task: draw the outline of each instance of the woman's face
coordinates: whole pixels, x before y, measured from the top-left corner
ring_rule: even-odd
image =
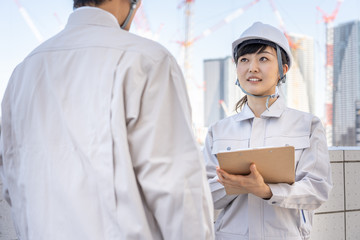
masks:
[[[278,65],[276,51],[273,47],[267,46],[264,50],[251,54],[247,54],[239,57],[237,64],[237,73],[239,81],[242,87],[248,92],[254,95],[270,95],[275,93],[275,88],[278,82],[279,78]]]

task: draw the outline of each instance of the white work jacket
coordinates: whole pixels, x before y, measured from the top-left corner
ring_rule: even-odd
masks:
[[[289,240],[308,239],[312,223],[313,211],[326,201],[332,187],[331,172],[327,146],[323,127],[319,119],[313,115],[288,108],[280,97],[259,118],[255,117],[248,105],[239,113],[219,121],[210,127],[206,140],[204,151],[208,180],[211,188],[215,209],[223,209],[215,223],[216,240],[244,240],[250,239],[259,240],[263,239],[280,240]],[[246,148],[268,146],[284,146],[289,145],[295,147],[295,163],[296,179],[294,184],[269,184],[273,195],[268,201],[251,194],[231,195],[226,195],[223,185],[217,182],[216,167],[218,163],[216,156],[217,152]]]
[[[139,37],[121,29],[115,17],[106,11],[91,7],[82,7],[71,14],[65,29],[33,51],[14,71],[8,85],[2,104],[3,179],[7,192],[6,196],[11,204],[16,230],[21,240],[88,240],[213,239],[213,207],[203,159],[193,135],[191,124],[190,107],[183,76],[175,60],[167,50],[155,42]]]

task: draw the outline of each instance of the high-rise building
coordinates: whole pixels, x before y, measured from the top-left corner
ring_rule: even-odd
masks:
[[[204,78],[205,82],[204,105],[204,118],[205,126],[208,126],[217,121],[224,118],[230,114],[234,113],[234,108],[236,103],[243,95],[240,89],[235,85],[236,77],[236,70],[235,65],[231,57],[224,57],[226,58],[204,60]]]
[[[314,65],[314,42],[313,38],[303,35],[290,34],[290,38],[294,46],[291,50],[293,57],[293,62],[291,68],[287,74],[287,81],[283,88],[286,98],[287,106],[293,108],[303,111],[308,112],[315,113],[315,100]]]
[[[358,144],[356,137],[357,126],[356,125],[358,106],[356,106],[356,102],[360,100],[360,21],[358,20],[336,26],[333,30],[334,34],[334,39],[333,54],[334,58],[333,77],[333,82],[334,86],[333,93],[333,146],[354,146]]]

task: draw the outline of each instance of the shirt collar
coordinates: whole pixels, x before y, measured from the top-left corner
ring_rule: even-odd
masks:
[[[262,118],[277,117],[277,118],[281,116],[281,115],[284,111],[286,107],[285,103],[282,97],[280,95],[277,100],[269,107],[269,110],[265,110],[261,115],[260,117]],[[255,116],[251,109],[250,108],[247,103],[246,103],[242,111],[236,115],[235,116],[235,121],[241,121],[254,118]]]
[[[102,26],[113,27],[121,29],[119,24],[115,16],[109,12],[102,9],[101,8],[85,6],[86,7],[81,7],[76,9],[70,16],[68,21],[67,26],[84,25],[95,25]]]

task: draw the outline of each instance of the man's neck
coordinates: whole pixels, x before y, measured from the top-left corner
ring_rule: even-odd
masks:
[[[95,6],[109,12],[115,16],[118,21],[119,25],[122,25],[126,18],[128,14],[130,8],[130,4],[126,4],[126,2],[122,1],[106,1],[102,4]],[[130,24],[128,24],[128,26],[123,30],[129,30]]]

